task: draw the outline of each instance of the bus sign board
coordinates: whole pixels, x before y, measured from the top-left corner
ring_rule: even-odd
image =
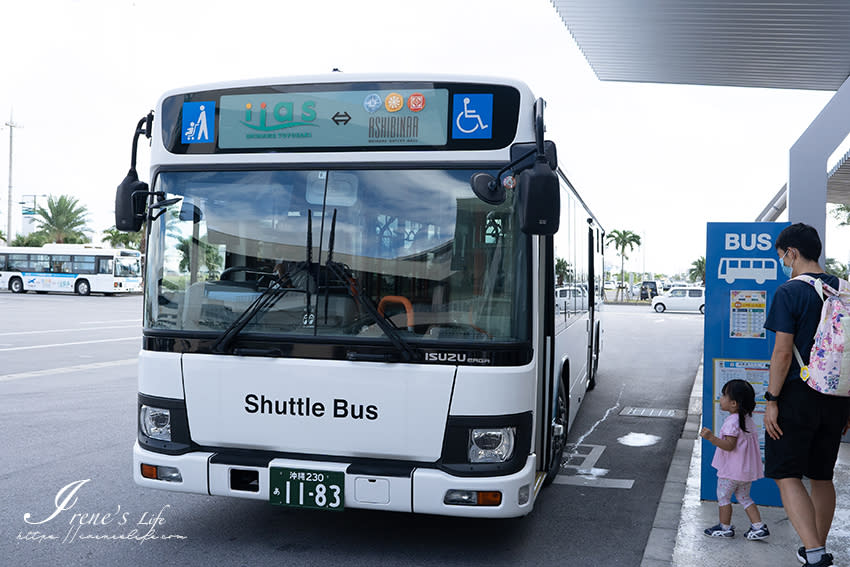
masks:
[[[291,85],[263,85],[204,90],[174,94],[164,97],[158,117],[166,151],[177,154],[259,153],[267,152],[350,151],[494,150],[507,147],[514,141],[519,121],[519,92],[513,86],[442,82],[399,82],[342,83],[315,83]]]
[[[786,279],[780,270],[775,249],[776,237],[789,223],[747,223],[708,223],[705,274],[706,293],[703,379],[703,425],[717,433],[728,414],[719,409],[722,386],[731,379],[744,379],[752,385],[756,394],[756,406],[753,417],[757,427],[763,456],[765,395],[769,377],[769,364],[775,337],[763,327],[775,291]],[[708,441],[702,439],[701,499],[716,500],[716,471],[711,465],[715,449]],[[773,480],[761,479],[753,484],[751,496],[757,504],[778,506],[782,503]]]
[[[398,144],[435,146],[444,145],[447,139],[448,91],[444,89],[398,89],[394,90],[354,90],[338,91],[225,95],[221,97],[220,129],[219,144],[220,148],[281,148],[305,146],[340,147]]]

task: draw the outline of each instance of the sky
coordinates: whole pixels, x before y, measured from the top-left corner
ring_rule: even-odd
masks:
[[[382,0],[241,1],[191,0],[14,0],[0,3],[0,20],[5,23],[0,40],[0,127],[12,116],[15,122],[12,166],[13,230],[20,233],[20,201],[70,194],[88,209],[89,234],[95,242],[114,222],[115,189],[128,170],[132,136],[136,122],[154,107],[162,93],[176,87],[236,79],[324,73],[336,68],[349,73],[392,72],[506,76],[522,80],[547,101],[547,138],[556,141],[560,166],[606,230],[630,230],[642,236],[643,246],[629,255],[625,269],[671,275],[686,271],[705,251],[706,221],[753,221],[788,178],[788,150],[832,96],[832,92],[599,82],[549,0],[432,0],[417,2]],[[10,128],[0,129],[0,227],[6,231]],[[850,228],[838,228],[828,220],[826,254],[846,263],[850,254]],[[147,181],[149,148],[140,145],[138,170]],[[610,249],[605,262],[619,269],[620,258]]]

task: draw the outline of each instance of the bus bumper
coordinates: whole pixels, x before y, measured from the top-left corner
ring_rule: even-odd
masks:
[[[536,481],[536,456],[530,454],[523,469],[511,475],[487,477],[458,477],[435,468],[414,468],[409,475],[397,476],[356,472],[349,463],[276,458],[266,464],[251,463],[249,459],[235,459],[229,463],[227,456],[209,452],[194,452],[181,455],[167,455],[145,450],[137,442],[134,447],[134,480],[138,486],[175,491],[235,497],[270,501],[270,469],[277,468],[315,470],[345,473],[344,507],[465,517],[500,518],[523,516],[531,512],[539,487]],[[448,491],[476,491],[502,493],[498,505],[445,504]],[[163,479],[143,477],[143,469],[149,477],[153,467],[162,472]]]

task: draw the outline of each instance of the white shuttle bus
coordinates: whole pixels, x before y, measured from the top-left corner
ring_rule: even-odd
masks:
[[[135,483],[149,488],[256,499],[283,506],[337,511],[355,508],[478,517],[514,517],[529,514],[541,488],[559,472],[568,429],[594,379],[601,344],[602,256],[603,230],[558,167],[554,143],[543,140],[543,99],[535,99],[526,84],[510,79],[437,77],[333,75],[215,84],[167,92],[136,128],[131,169],[116,194],[116,224],[120,230],[147,229],[143,343],[139,364],[138,433],[133,462]],[[151,185],[140,181],[134,167],[139,136],[151,137]],[[555,305],[555,286],[589,290],[571,306]]]
[[[25,293],[32,290],[38,293],[57,292],[69,292],[84,296],[93,293],[103,293],[109,295],[117,293],[138,293],[142,291],[142,255],[138,250],[115,249],[79,244],[46,244],[41,247],[0,247],[0,287],[4,287],[14,293]]]

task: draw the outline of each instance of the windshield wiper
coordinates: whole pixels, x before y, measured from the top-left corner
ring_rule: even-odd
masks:
[[[225,330],[218,338],[211,349],[216,353],[226,353],[234,340],[256,315],[271,308],[287,293],[296,289],[289,287],[284,287],[284,282],[291,282],[294,275],[301,271],[306,271],[308,279],[305,283],[305,290],[307,307],[304,321],[311,321],[311,294],[310,287],[312,276],[311,268],[312,262],[312,214],[309,210],[307,222],[308,226],[306,256],[306,263],[300,263],[283,275],[279,274],[274,270],[272,273],[274,280]]]
[[[417,358],[417,353],[401,335],[390,319],[379,312],[371,298],[364,294],[359,282],[348,266],[342,263],[333,261],[333,255],[337,209],[334,209],[329,238],[329,245],[326,269],[332,273],[334,277],[343,282],[345,288],[349,295],[357,301],[372,317],[397,350],[403,362],[409,362]]]
[[[270,308],[284,295],[291,289],[282,287],[283,279],[274,274],[274,280],[271,285],[260,294],[227,328],[219,337],[214,344],[212,350],[216,353],[225,353],[234,340],[254,317],[259,313]]]

